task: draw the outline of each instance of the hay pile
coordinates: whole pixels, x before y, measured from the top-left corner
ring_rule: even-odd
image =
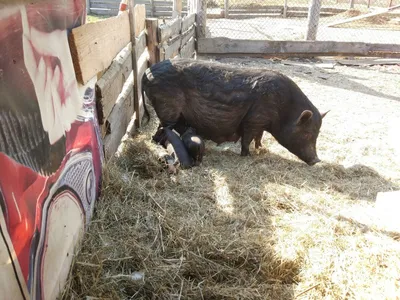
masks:
[[[240,144],[217,147],[211,142],[206,143],[207,153],[201,166],[190,170],[181,171],[175,176],[169,176],[158,162],[156,147],[150,140],[156,125],[155,121],[128,143],[123,156],[105,169],[102,196],[98,202],[93,220],[81,249],[77,257],[62,299],[81,299],[89,296],[101,299],[363,299],[387,299],[399,293],[400,245],[395,234],[391,236],[376,228],[367,227],[335,216],[340,209],[356,205],[369,207],[377,192],[399,188],[399,181],[389,180],[368,167],[360,165],[346,168],[334,162],[309,167],[295,158],[265,133],[263,142],[265,148],[256,153],[252,144],[252,157],[240,158]],[[321,148],[328,152],[332,138],[321,135]],[[340,123],[336,129],[348,126]]]

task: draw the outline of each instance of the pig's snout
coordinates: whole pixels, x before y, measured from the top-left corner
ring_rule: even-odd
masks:
[[[312,166],[322,161],[317,157],[316,157],[310,161],[309,161],[306,163],[310,166]]]

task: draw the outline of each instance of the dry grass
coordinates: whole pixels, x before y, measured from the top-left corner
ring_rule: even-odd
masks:
[[[342,24],[334,26],[340,28],[353,28],[376,29],[388,29],[397,31],[400,30],[400,14],[396,12],[387,13],[366,18]],[[331,17],[321,18],[321,24],[327,24],[333,22],[363,15],[372,12],[366,8],[361,8],[359,9],[355,9],[349,10],[345,12],[337,14]]]
[[[294,78],[318,106],[333,109],[323,126],[319,142],[320,156],[325,162],[310,168],[295,158],[265,133],[264,142],[265,148],[247,158],[239,157],[239,144],[217,147],[211,142],[206,143],[207,153],[201,166],[190,170],[181,171],[175,176],[168,176],[158,162],[155,145],[149,140],[157,125],[153,122],[127,144],[124,155],[115,163],[105,167],[103,192],[82,248],[78,254],[63,299],[75,299],[87,296],[103,299],[393,299],[400,294],[400,246],[397,235],[336,216],[340,210],[351,207],[363,208],[371,206],[377,192],[398,189],[400,184],[400,168],[394,151],[387,142],[385,134],[389,123],[399,117],[400,103],[393,100],[400,96],[392,92],[392,100],[365,93],[354,78],[362,77],[369,89],[379,90],[373,76],[381,75],[387,88],[391,80],[398,85],[398,73],[386,75],[375,70],[367,70],[356,75],[349,68],[339,67],[332,71],[332,78],[319,82],[318,75],[321,71],[305,68],[272,64],[267,66],[280,70]],[[233,60],[229,62],[258,66],[264,66],[266,60]],[[334,76],[346,76],[352,73],[354,82],[347,85],[342,77],[328,85]],[[298,70],[307,74],[303,77]]]

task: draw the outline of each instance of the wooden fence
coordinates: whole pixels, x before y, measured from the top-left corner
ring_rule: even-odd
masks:
[[[98,79],[95,85],[98,117],[101,129],[106,159],[110,159],[117,151],[121,141],[132,135],[136,128],[141,127],[141,120],[144,114],[141,86],[141,79],[146,69],[152,64],[165,59],[177,57],[189,58],[195,56],[196,28],[195,21],[196,15],[192,14],[183,18],[179,16],[166,23],[156,18],[146,18],[146,8],[144,4],[135,4],[141,0],[130,1],[130,7],[128,12],[93,23],[89,23],[72,30],[69,40],[72,57],[77,80],[84,85],[95,77]]]
[[[304,6],[270,5],[257,8],[252,8],[235,6],[234,8],[230,8],[227,6],[222,10],[220,15],[213,16],[213,18],[222,18],[241,19],[256,18],[254,17],[283,18],[281,17],[288,18],[307,18],[308,14],[308,7]],[[334,8],[326,7],[322,7],[320,13],[320,17],[326,17],[333,16],[339,13],[345,12],[347,9]]]
[[[176,18],[168,24],[163,24],[159,25],[158,29],[157,40],[158,48],[155,50],[160,52],[159,53],[160,60],[168,59],[177,57],[181,57],[190,58],[194,56],[195,50],[195,14],[192,14],[182,19],[181,17]]]
[[[136,0],[134,4],[144,4],[146,8],[146,16],[151,17],[164,18],[168,18],[172,17],[173,7],[173,1],[169,0],[168,1],[162,0]],[[99,15],[116,16],[118,13],[120,0],[88,0],[89,8],[88,10],[90,13]],[[187,0],[183,0],[182,3],[182,16],[187,15]]]

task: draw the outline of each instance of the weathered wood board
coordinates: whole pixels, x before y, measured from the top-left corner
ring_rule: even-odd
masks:
[[[142,5],[135,5],[134,10],[134,18],[135,26],[134,30],[135,34],[135,37],[138,37],[145,28],[145,24],[146,12],[145,5],[141,4]]]
[[[179,50],[181,45],[181,41],[182,39],[180,35],[179,38],[175,39],[175,40],[172,44],[167,46],[163,46],[164,58],[165,59],[173,58],[173,57],[179,53]]]
[[[226,38],[200,38],[198,41],[198,53],[203,54],[300,54],[312,56],[318,55],[322,56],[343,55],[376,56],[381,56],[400,57],[400,45],[392,44],[373,44],[358,42],[345,42],[323,41],[273,41],[251,40],[234,40]]]
[[[181,48],[180,53],[180,57],[185,58],[192,58],[195,51],[195,38],[193,37],[191,37],[189,41]]]
[[[182,32],[182,37],[181,44],[182,46],[186,44],[192,37],[195,37],[195,26],[192,26],[190,29],[183,33]]]
[[[193,13],[189,15],[182,19],[181,31],[184,32],[188,30],[195,22],[195,16],[197,16]]]
[[[143,107],[142,86],[142,77],[148,67],[148,62],[149,56],[147,51],[146,51],[142,53],[142,55],[138,58],[137,65],[137,70],[136,74],[137,78],[137,86],[136,90],[137,94],[137,101],[135,101],[135,110],[137,118],[136,119],[136,126],[140,128],[141,122],[141,120],[143,116]]]
[[[69,37],[69,44],[77,80],[83,85],[87,83],[93,76],[107,68],[115,57],[130,41],[130,34],[128,13],[124,12],[119,16],[109,18],[93,23],[89,23],[73,29]]]
[[[182,22],[180,17],[178,17],[168,24],[162,24],[159,26],[158,35],[158,39],[159,43],[161,43],[168,40],[169,38],[179,34],[181,30],[181,26]]]
[[[129,43],[115,58],[107,70],[100,78],[97,82],[95,86],[96,94],[96,100],[102,105],[98,106],[102,108],[98,113],[100,125],[104,124],[104,120],[107,119],[119,95],[122,91],[125,82],[129,76],[132,71],[132,57],[131,53],[132,49],[130,41]]]
[[[145,51],[147,46],[146,43],[146,35],[145,31],[142,31],[138,37],[136,38],[136,42],[135,49],[137,58],[138,57]]]
[[[129,123],[134,113],[133,99],[134,95],[133,93],[134,77],[133,71],[132,71],[124,85],[123,90],[119,96],[109,116],[106,121],[109,133],[104,137],[104,142],[105,156],[107,160],[116,152],[122,138],[126,132]]]

